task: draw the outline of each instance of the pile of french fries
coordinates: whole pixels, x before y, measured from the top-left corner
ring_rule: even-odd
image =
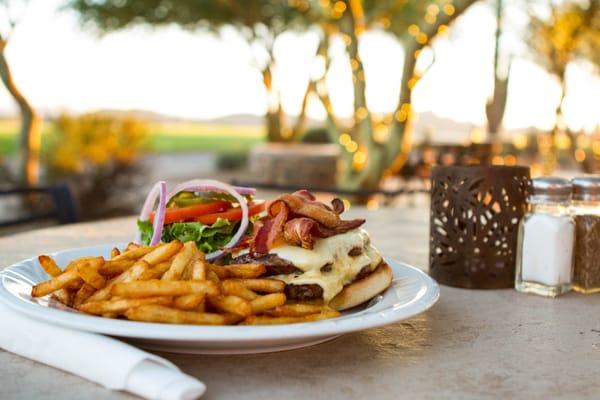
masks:
[[[328,306],[317,304],[287,302],[284,292],[285,285],[282,281],[264,278],[266,267],[261,264],[239,264],[223,266],[209,263],[193,242],[174,241],[153,246],[143,246],[131,243],[122,252],[116,248],[112,249],[110,260],[99,257],[84,257],[73,260],[62,270],[51,257],[44,255],[38,257],[41,266],[51,278],[32,287],[31,296],[36,297],[51,296],[61,303],[85,313],[110,318],[124,318],[134,321],[179,324],[214,325],[229,325],[233,324],[262,325],[307,322],[336,317],[340,314]]]

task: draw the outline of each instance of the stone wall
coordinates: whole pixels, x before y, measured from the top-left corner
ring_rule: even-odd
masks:
[[[263,184],[300,186],[307,187],[335,187],[338,167],[339,147],[333,144],[278,144],[272,143],[253,148],[250,153],[249,160],[249,167],[252,181]]]

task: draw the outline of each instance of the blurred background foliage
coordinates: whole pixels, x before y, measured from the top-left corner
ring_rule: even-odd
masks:
[[[131,189],[142,182],[139,160],[141,151],[147,139],[148,128],[146,123],[131,116],[115,116],[99,113],[89,113],[76,116],[64,113],[55,120],[53,134],[44,155],[48,182],[69,182],[80,205],[82,218],[91,219],[127,213],[137,208],[137,204],[131,204],[136,200],[128,195]]]

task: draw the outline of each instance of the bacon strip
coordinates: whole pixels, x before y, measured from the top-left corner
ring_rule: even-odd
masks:
[[[268,254],[269,250],[274,247],[276,241],[283,233],[283,237],[289,244],[301,246],[308,249],[313,249],[316,238],[324,238],[347,232],[360,226],[366,221],[362,219],[358,219],[346,221],[340,219],[340,215],[344,210],[344,203],[336,197],[331,203],[331,207],[316,200],[315,196],[307,190],[301,190],[291,194],[284,194],[276,198],[267,204],[266,209],[269,216],[263,219],[259,226],[255,225],[255,232],[250,251],[252,255]]]
[[[312,219],[304,217],[292,219],[285,224],[283,232],[285,241],[291,244],[299,246],[308,249],[313,249],[316,238],[325,238],[350,231],[359,227],[366,221],[362,219],[343,221],[335,228],[328,228],[320,224],[316,221]]]
[[[293,214],[311,218],[328,227],[333,228],[340,224],[340,216],[326,205],[313,199],[309,199],[307,190],[290,194],[283,194],[267,204],[266,208],[271,216],[275,216],[278,212],[281,203],[285,203]]]
[[[283,231],[284,225],[288,218],[289,210],[286,204],[282,202],[277,208],[277,213],[274,218],[264,220],[263,225],[259,227],[254,239],[252,250],[252,254],[267,254]]]

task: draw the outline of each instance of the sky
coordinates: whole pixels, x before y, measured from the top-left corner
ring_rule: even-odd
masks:
[[[36,108],[50,114],[62,111],[83,112],[102,109],[147,110],[182,118],[207,119],[238,113],[262,115],[266,108],[266,98],[260,74],[252,63],[253,53],[244,40],[231,28],[218,36],[202,32],[188,32],[172,26],[158,29],[137,27],[99,37],[92,32],[82,30],[75,15],[67,11],[58,11],[62,0],[33,0],[25,12],[6,49],[16,83]],[[480,125],[485,124],[485,102],[492,92],[494,17],[488,5],[479,3],[472,7],[453,25],[447,38],[439,39],[434,43],[435,62],[414,90],[414,107],[417,112],[432,112],[442,117]],[[545,130],[553,126],[555,109],[559,98],[559,89],[556,81],[532,61],[521,39],[523,27],[527,22],[518,11],[509,9],[507,21],[511,31],[502,38],[505,53],[513,56],[508,102],[504,122],[505,129],[516,129],[534,126]],[[403,58],[401,46],[390,36],[380,33],[368,33],[361,39],[360,50],[365,63],[368,105],[374,112],[393,111],[398,98]],[[285,34],[277,41],[275,51],[278,63],[276,81],[281,90],[284,108],[291,114],[298,112],[305,85],[314,66],[315,33],[295,34]],[[600,123],[600,78],[587,66],[574,66],[568,70],[568,92],[565,104],[566,121],[572,129],[594,130]],[[341,52],[341,46],[332,47],[333,65],[327,79],[336,113],[345,117],[352,113],[352,91],[349,67]],[[0,90],[0,114],[15,113],[16,107],[3,86]],[[324,112],[317,101],[309,103],[308,113],[311,118],[323,118]],[[431,54],[424,53],[420,62],[427,64]]]

